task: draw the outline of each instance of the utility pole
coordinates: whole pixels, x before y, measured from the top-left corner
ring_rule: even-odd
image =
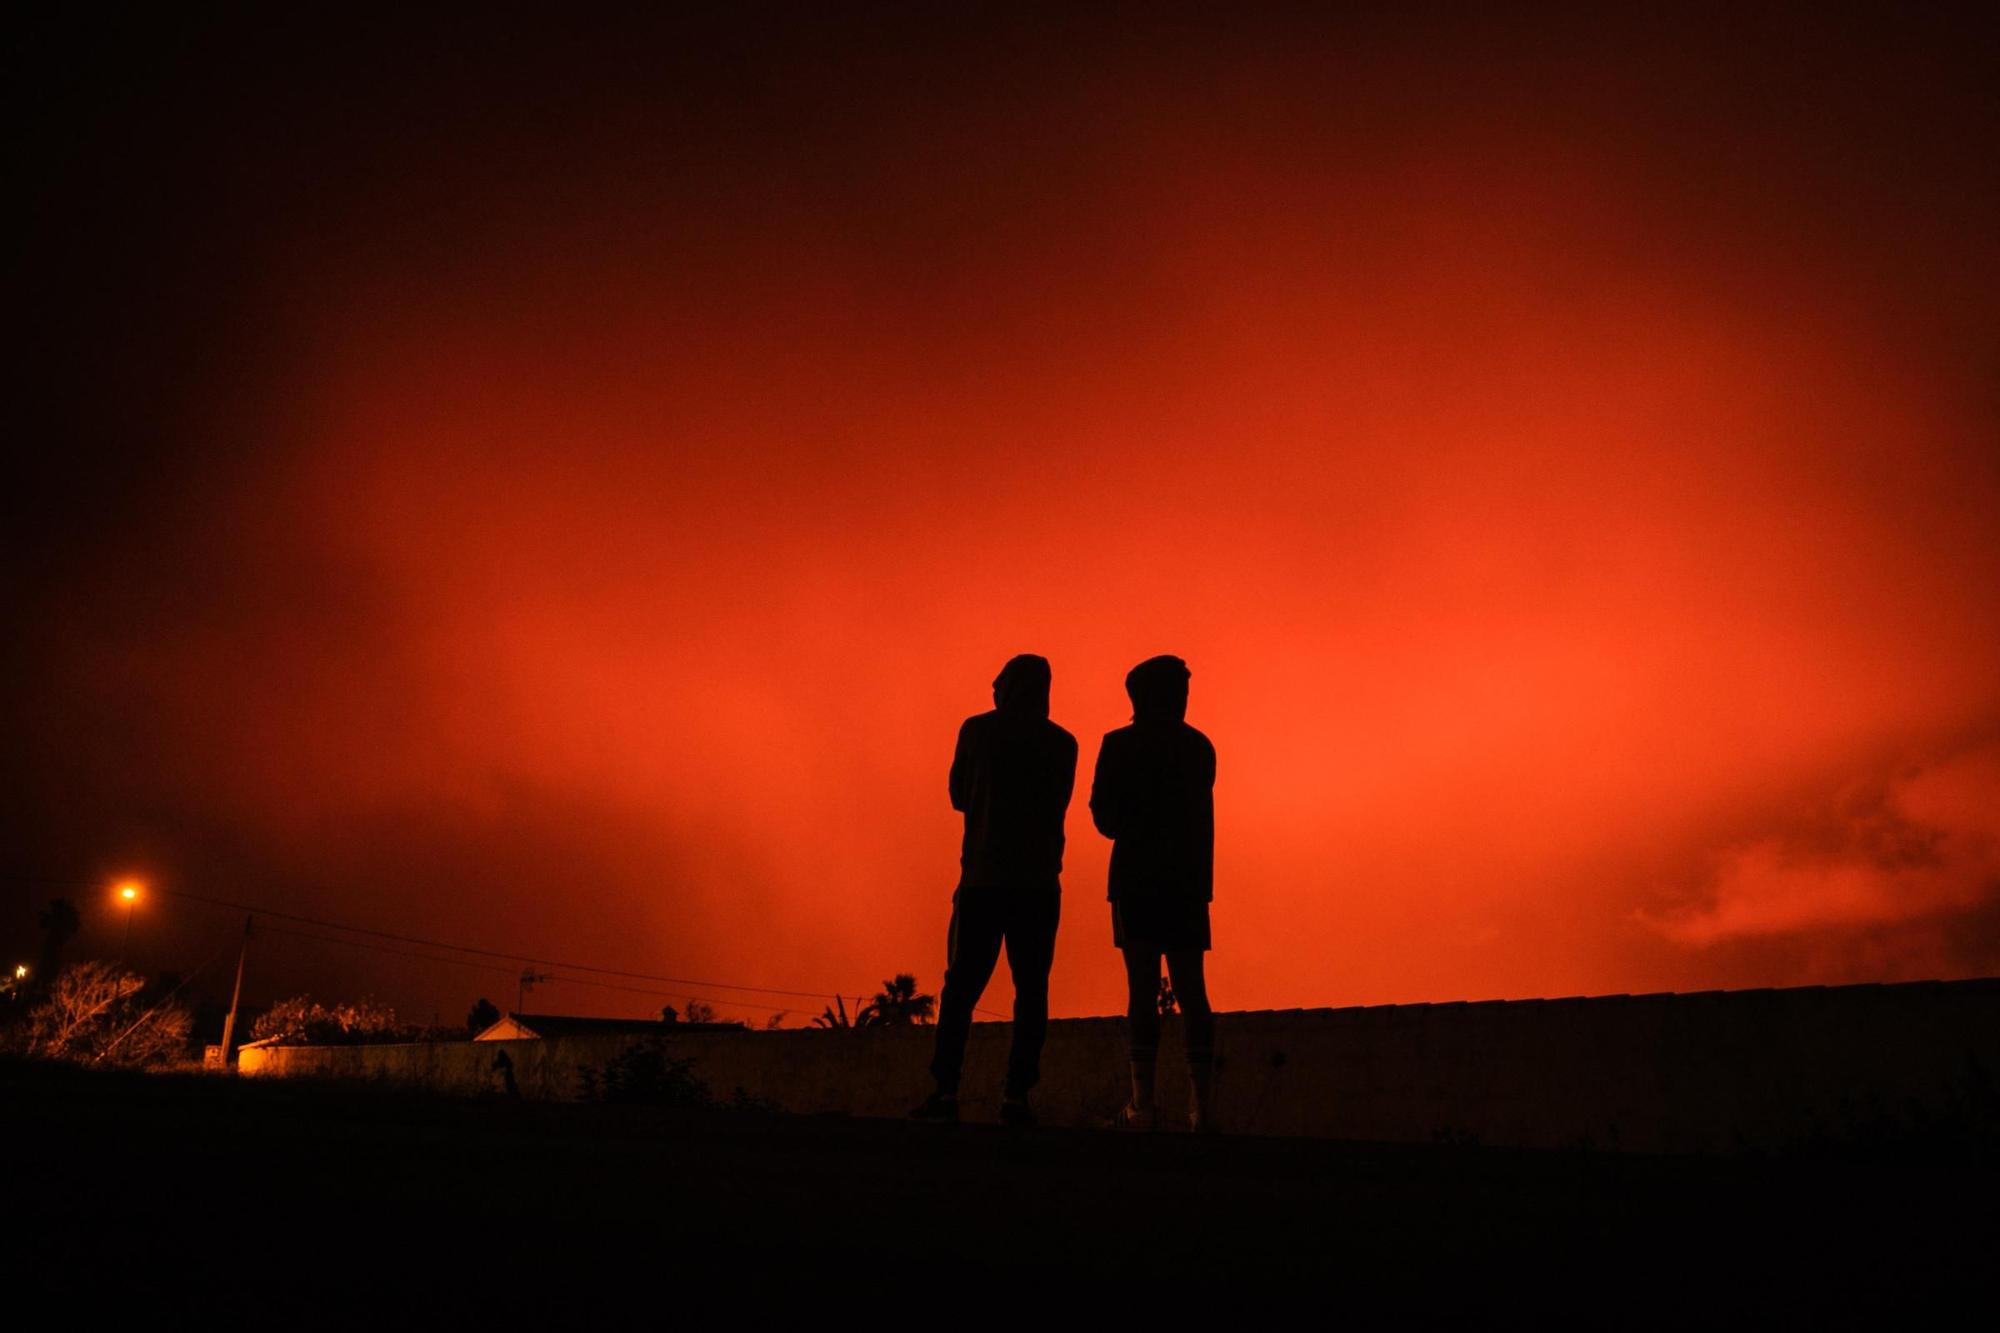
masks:
[[[246,915],[243,940],[239,958],[230,1008],[225,1019],[221,1047],[221,1066],[226,1070],[230,1067],[247,953],[248,944],[252,934],[253,917]]]

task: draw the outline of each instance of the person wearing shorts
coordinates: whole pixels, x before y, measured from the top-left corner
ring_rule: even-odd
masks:
[[[1204,955],[1211,945],[1210,918],[1213,878],[1215,749],[1205,735],[1185,721],[1190,673],[1182,659],[1163,655],[1138,664],[1126,677],[1126,690],[1133,706],[1133,723],[1103,737],[1089,801],[1095,826],[1113,842],[1108,888],[1115,945],[1122,951],[1127,979],[1131,1098],[1114,1123],[1124,1128],[1150,1129],[1154,1122],[1155,1079],[1161,1024],[1159,993],[1162,958],[1185,1023],[1186,1051],[1193,1094],[1189,1126],[1198,1131],[1212,1128],[1214,1025],[1204,974]]]

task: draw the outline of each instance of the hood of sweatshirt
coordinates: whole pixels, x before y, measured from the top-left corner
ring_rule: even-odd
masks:
[[[1023,654],[1014,657],[1007,662],[993,682],[993,694],[996,710],[1005,716],[1019,718],[1047,719],[1049,715],[1052,674],[1049,662],[1039,655]]]
[[[1175,656],[1163,655],[1146,660],[1133,668],[1126,677],[1125,687],[1133,706],[1135,722],[1179,722],[1184,720],[1188,697],[1188,685],[1191,673],[1183,660]]]

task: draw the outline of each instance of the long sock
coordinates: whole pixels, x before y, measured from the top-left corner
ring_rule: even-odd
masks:
[[[1155,1100],[1157,1052],[1135,1052],[1131,1054],[1132,1107],[1143,1112],[1152,1112]]]
[[[1213,1051],[1208,1049],[1190,1049],[1187,1053],[1193,1101],[1191,1110],[1193,1122],[1198,1128],[1210,1125],[1213,1110],[1214,1060]]]

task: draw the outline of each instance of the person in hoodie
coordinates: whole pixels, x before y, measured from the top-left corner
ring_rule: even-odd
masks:
[[[1010,659],[993,682],[994,710],[968,718],[960,728],[948,782],[951,804],[964,818],[960,876],[954,896],[932,1070],[937,1090],[911,1114],[920,1119],[957,1120],[960,1073],[973,1010],[988,983],[1004,944],[1015,990],[1013,1036],[1001,1113],[1004,1124],[1033,1124],[1027,1096],[1036,1083],[1047,1024],[1048,984],[1059,917],[1065,815],[1073,790],[1079,746],[1071,734],[1049,719],[1052,673],[1047,659],[1027,653]]]
[[[1205,734],[1185,722],[1190,671],[1180,658],[1160,655],[1134,666],[1124,682],[1134,710],[1132,723],[1103,737],[1089,803],[1099,833],[1114,840],[1108,886],[1115,945],[1122,951],[1127,975],[1131,1098],[1114,1122],[1121,1127],[1147,1129],[1153,1126],[1155,1079],[1161,1020],[1158,1004],[1162,957],[1185,1022],[1185,1045],[1193,1093],[1191,1128],[1208,1130],[1213,1097],[1213,1017],[1204,977],[1204,954],[1210,947],[1210,908],[1213,880],[1215,750]]]

